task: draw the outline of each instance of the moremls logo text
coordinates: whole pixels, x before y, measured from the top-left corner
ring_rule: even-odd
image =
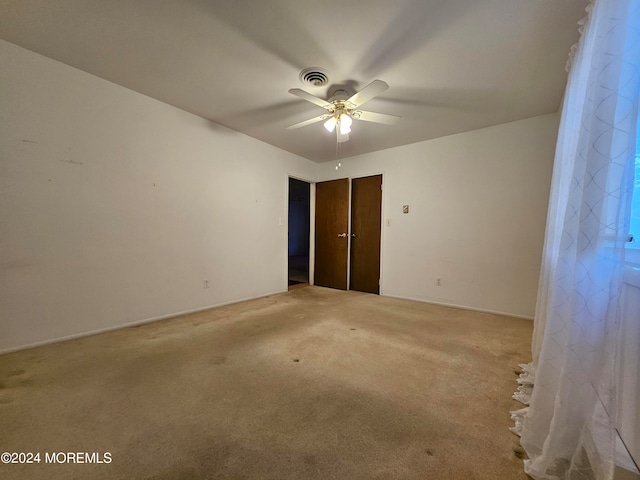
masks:
[[[100,453],[96,452],[45,452],[45,463],[64,463],[87,464],[108,464],[112,462],[111,452]]]
[[[3,452],[0,456],[1,463],[8,464],[38,464],[43,462],[47,464],[108,464],[112,463],[112,456],[111,452],[46,452],[42,454],[39,452]]]

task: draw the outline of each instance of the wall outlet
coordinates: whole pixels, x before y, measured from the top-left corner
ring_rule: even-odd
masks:
[[[440,286],[442,285],[441,280],[441,278],[436,278],[436,286]]]
[[[208,279],[204,279],[203,282],[203,288],[209,288],[209,283]]]
[[[391,224],[391,223],[390,219],[386,219],[386,226],[390,226]]]

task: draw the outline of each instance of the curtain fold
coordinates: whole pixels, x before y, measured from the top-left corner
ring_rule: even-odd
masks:
[[[640,0],[594,0],[573,60],[563,104],[554,168],[532,345],[533,363],[525,366],[519,391],[513,397],[530,406],[513,413],[516,426],[513,430],[521,434],[521,443],[530,458],[525,461],[525,471],[535,479],[611,479],[613,475],[615,440],[615,386],[613,382],[616,357],[616,334],[621,314],[620,303],[625,242],[628,234],[633,183],[640,75]]]

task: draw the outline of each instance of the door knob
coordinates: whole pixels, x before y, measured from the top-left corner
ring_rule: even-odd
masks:
[[[347,234],[345,233],[341,233],[337,235],[338,237],[342,238],[346,238],[347,236]]]

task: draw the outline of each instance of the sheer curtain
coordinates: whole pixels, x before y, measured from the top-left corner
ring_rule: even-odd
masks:
[[[640,0],[596,0],[589,5],[589,12],[569,75],[557,145],[532,347],[533,363],[524,366],[520,390],[514,397],[530,406],[514,413],[516,428],[529,459],[525,461],[525,471],[535,479],[609,479],[613,477],[615,438],[614,414],[615,387],[613,383],[616,354],[616,333],[621,313],[620,304],[624,247],[628,232],[633,179],[640,71]]]

